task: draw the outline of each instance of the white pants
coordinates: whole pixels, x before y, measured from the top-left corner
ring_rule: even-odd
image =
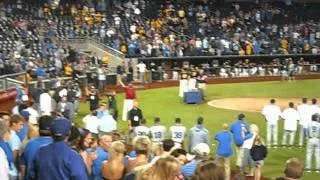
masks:
[[[320,143],[318,138],[311,138],[307,140],[306,161],[306,169],[309,170],[311,169],[313,156],[316,156],[314,157],[316,161],[315,168],[316,170],[320,170]]]
[[[184,96],[184,92],[187,92],[188,90],[188,81],[185,79],[181,79],[183,80],[180,80],[179,92],[179,96],[182,97]]]
[[[287,145],[287,138],[288,134],[290,137],[289,144],[291,147],[294,143],[294,140],[296,131],[284,130],[282,140],[282,145]]]
[[[300,131],[299,136],[299,146],[303,146],[304,141],[305,137],[304,130],[305,127],[302,125],[298,125],[300,126],[300,130],[298,131]]]
[[[272,140],[272,136],[273,138],[273,145],[278,145],[278,125],[276,124],[268,124],[267,122],[267,146],[271,146]]]
[[[237,158],[236,162],[236,166],[241,167],[242,165],[242,161],[244,150],[242,146],[241,147],[237,146],[236,147],[236,156]]]
[[[188,85],[188,90],[191,91],[195,89],[196,89],[196,79],[195,78],[191,78],[190,80],[189,78]]]
[[[127,115],[129,111],[133,108],[133,100],[131,99],[124,99],[123,109],[122,114],[122,120],[127,121],[125,120],[129,120],[128,119]]]

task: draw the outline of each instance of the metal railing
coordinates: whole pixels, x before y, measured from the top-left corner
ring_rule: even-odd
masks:
[[[21,73],[16,73],[4,75],[0,76],[0,91],[5,91],[11,88],[15,88],[20,86],[24,84],[26,84],[26,80],[25,75],[26,77],[26,72],[19,72]],[[21,78],[18,78],[19,77]]]

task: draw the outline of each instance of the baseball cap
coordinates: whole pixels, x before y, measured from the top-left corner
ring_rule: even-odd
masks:
[[[71,128],[71,124],[70,121],[65,118],[63,118],[59,117],[52,121],[52,134],[55,136],[65,137],[67,135]]]
[[[20,114],[27,122],[29,120],[30,114],[28,111],[22,110],[20,113]]]
[[[38,122],[39,128],[40,133],[50,133],[51,131],[52,126],[52,122],[53,118],[50,116],[44,115],[40,117]]]
[[[200,143],[198,144],[192,149],[193,155],[187,154],[187,156],[186,157],[188,161],[189,161],[193,159],[198,155],[199,156],[205,156],[209,154],[210,152],[210,147],[205,143]]]

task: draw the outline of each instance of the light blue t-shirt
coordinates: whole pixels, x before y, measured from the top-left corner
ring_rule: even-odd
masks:
[[[21,141],[19,137],[15,131],[11,130],[10,131],[10,138],[9,142],[8,142],[10,146],[12,151],[14,151],[19,150],[20,144],[21,146]]]

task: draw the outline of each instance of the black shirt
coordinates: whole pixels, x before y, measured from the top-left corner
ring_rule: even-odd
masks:
[[[131,126],[134,127],[139,126],[140,124],[140,122],[143,117],[141,109],[137,108],[137,109],[132,108],[134,109],[131,109],[128,113],[129,120],[131,121]]]

